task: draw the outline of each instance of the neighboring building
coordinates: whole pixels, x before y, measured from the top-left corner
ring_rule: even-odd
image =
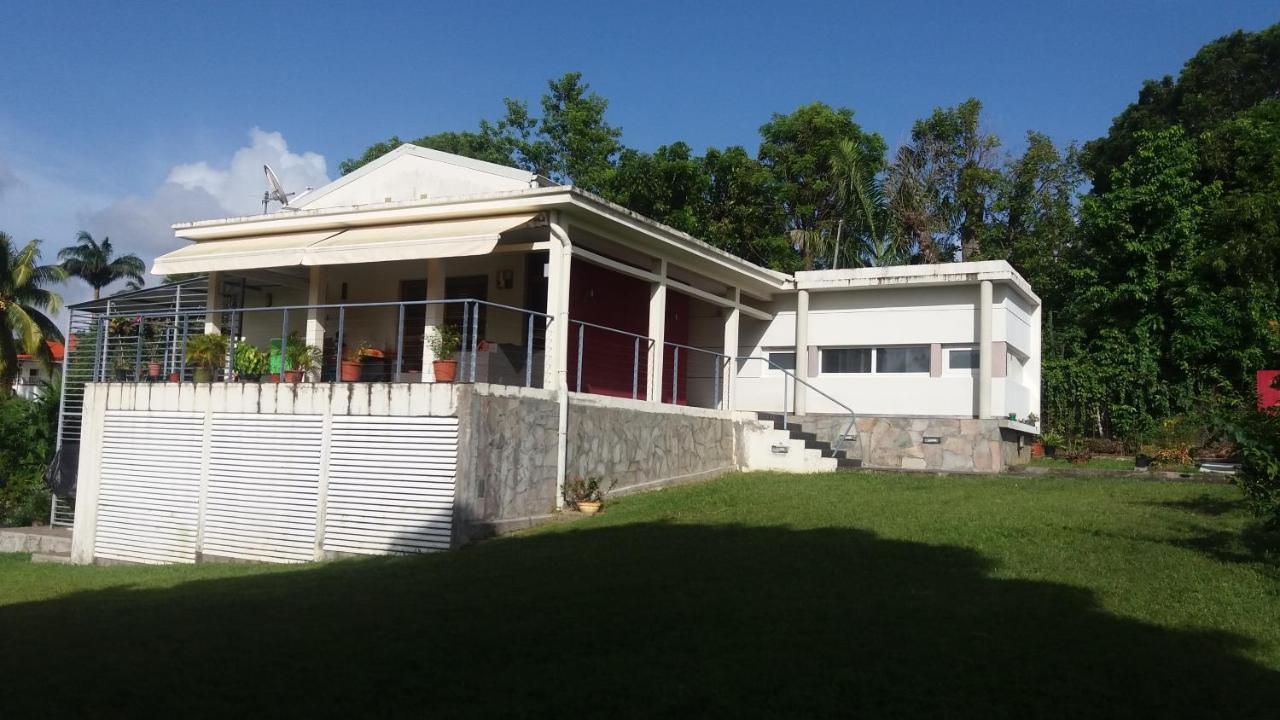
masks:
[[[746,468],[827,471],[841,465],[998,471],[1022,460],[1040,408],[1040,301],[1025,281],[1004,261],[806,272],[789,275],[759,267],[577,188],[554,185],[527,172],[406,145],[274,213],[176,225],[176,235],[194,243],[156,259],[152,273],[205,273],[206,281],[117,296],[73,307],[72,330],[92,353],[73,352],[67,367],[84,369],[67,394],[62,441],[80,444],[76,557],[188,562],[204,555],[297,561],[346,552],[410,551],[450,546],[480,533],[526,524],[555,510],[566,475],[605,475],[624,492]],[[232,345],[218,375],[233,378],[235,345],[252,344],[271,355],[265,383],[177,383],[193,378],[185,348],[200,333],[224,333]],[[462,334],[457,384],[435,383],[431,337],[448,325]],[[316,348],[320,363],[296,384],[279,352],[294,334]],[[154,527],[138,523],[160,512]]]
[[[20,354],[17,356],[19,363],[19,369],[14,381],[13,388],[15,395],[28,399],[33,399],[40,393],[47,383],[52,382],[57,367],[47,367],[39,360],[28,354]],[[54,364],[62,363],[64,358],[64,345],[56,341],[47,341]]]

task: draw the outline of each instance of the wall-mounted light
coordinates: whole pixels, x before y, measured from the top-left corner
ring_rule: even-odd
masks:
[[[340,290],[340,299],[344,301],[348,299],[348,282],[342,282]]]

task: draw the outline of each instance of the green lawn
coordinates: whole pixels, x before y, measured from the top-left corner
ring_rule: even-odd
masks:
[[[1280,574],[1273,537],[1244,531],[1249,523],[1233,487],[1120,479],[935,477],[852,474],[802,477],[753,474],[618,500],[602,515],[431,556],[346,561],[299,568],[219,565],[156,568],[33,566],[21,556],[0,556],[0,717],[167,716],[545,716],[1210,717],[1274,717],[1280,705]]]
[[[1070,469],[1085,469],[1131,471],[1135,471],[1135,461],[1133,457],[1098,456],[1091,458],[1083,463],[1074,463],[1064,459],[1044,457],[1032,458],[1030,462],[1031,466]]]

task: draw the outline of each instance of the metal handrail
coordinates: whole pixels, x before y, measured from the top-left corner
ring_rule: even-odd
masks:
[[[796,375],[793,371],[787,370],[766,357],[752,356],[740,356],[733,359],[743,361],[752,360],[761,361],[773,367],[792,379],[842,408],[849,413],[850,420],[845,430],[832,445],[833,454],[840,449],[856,423],[856,413],[851,407]],[[784,383],[782,413],[784,431],[788,427],[787,412],[788,389],[789,383]]]
[[[105,318],[117,317],[132,318],[172,317],[176,315],[191,316],[199,316],[218,313],[265,312],[342,308],[367,308],[443,304],[480,304],[500,309],[515,311],[554,320],[553,316],[543,312],[472,298],[392,301],[367,303],[328,303],[304,305],[279,305],[264,307],[223,307],[212,309],[203,307],[185,311],[166,310],[139,312],[135,311],[106,312],[99,315]]]
[[[582,383],[585,335],[584,328],[593,328],[633,338],[632,379],[632,400],[638,399],[638,384],[639,352],[640,341],[644,340],[646,344],[646,353],[652,350],[655,341],[649,337],[601,325],[579,320],[569,319],[570,326],[575,324],[580,326],[578,333],[575,392],[582,392]]]
[[[678,404],[679,360],[679,350],[684,349],[712,356],[721,360],[713,365],[714,370],[713,379],[715,394],[714,406],[718,409],[721,404],[722,398],[721,374],[724,361],[729,359],[729,356],[702,348],[671,342],[664,342],[664,344],[673,347],[672,404]]]

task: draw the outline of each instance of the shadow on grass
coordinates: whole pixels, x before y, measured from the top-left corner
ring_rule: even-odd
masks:
[[[402,715],[473,716],[626,715],[1053,717],[1111,716],[1260,717],[1280,704],[1280,674],[1241,656],[1249,641],[1221,633],[1169,629],[1108,615],[1085,590],[1057,584],[992,578],[990,562],[969,549],[881,539],[865,531],[653,524],[586,525],[571,530],[503,540],[437,556],[339,562],[304,571],[191,582],[165,590],[117,588],[1,608],[0,716],[335,716]]]
[[[1258,565],[1280,577],[1280,532],[1266,529],[1260,522],[1252,521],[1239,530],[1223,530],[1218,527],[1208,527],[1192,522],[1180,522],[1173,528],[1180,536],[1171,535],[1161,541],[1173,546],[1198,552],[1220,562]],[[1244,498],[1222,499],[1203,494],[1194,498],[1146,503],[1151,506],[1174,509],[1206,517],[1220,517],[1232,514],[1249,515]]]

